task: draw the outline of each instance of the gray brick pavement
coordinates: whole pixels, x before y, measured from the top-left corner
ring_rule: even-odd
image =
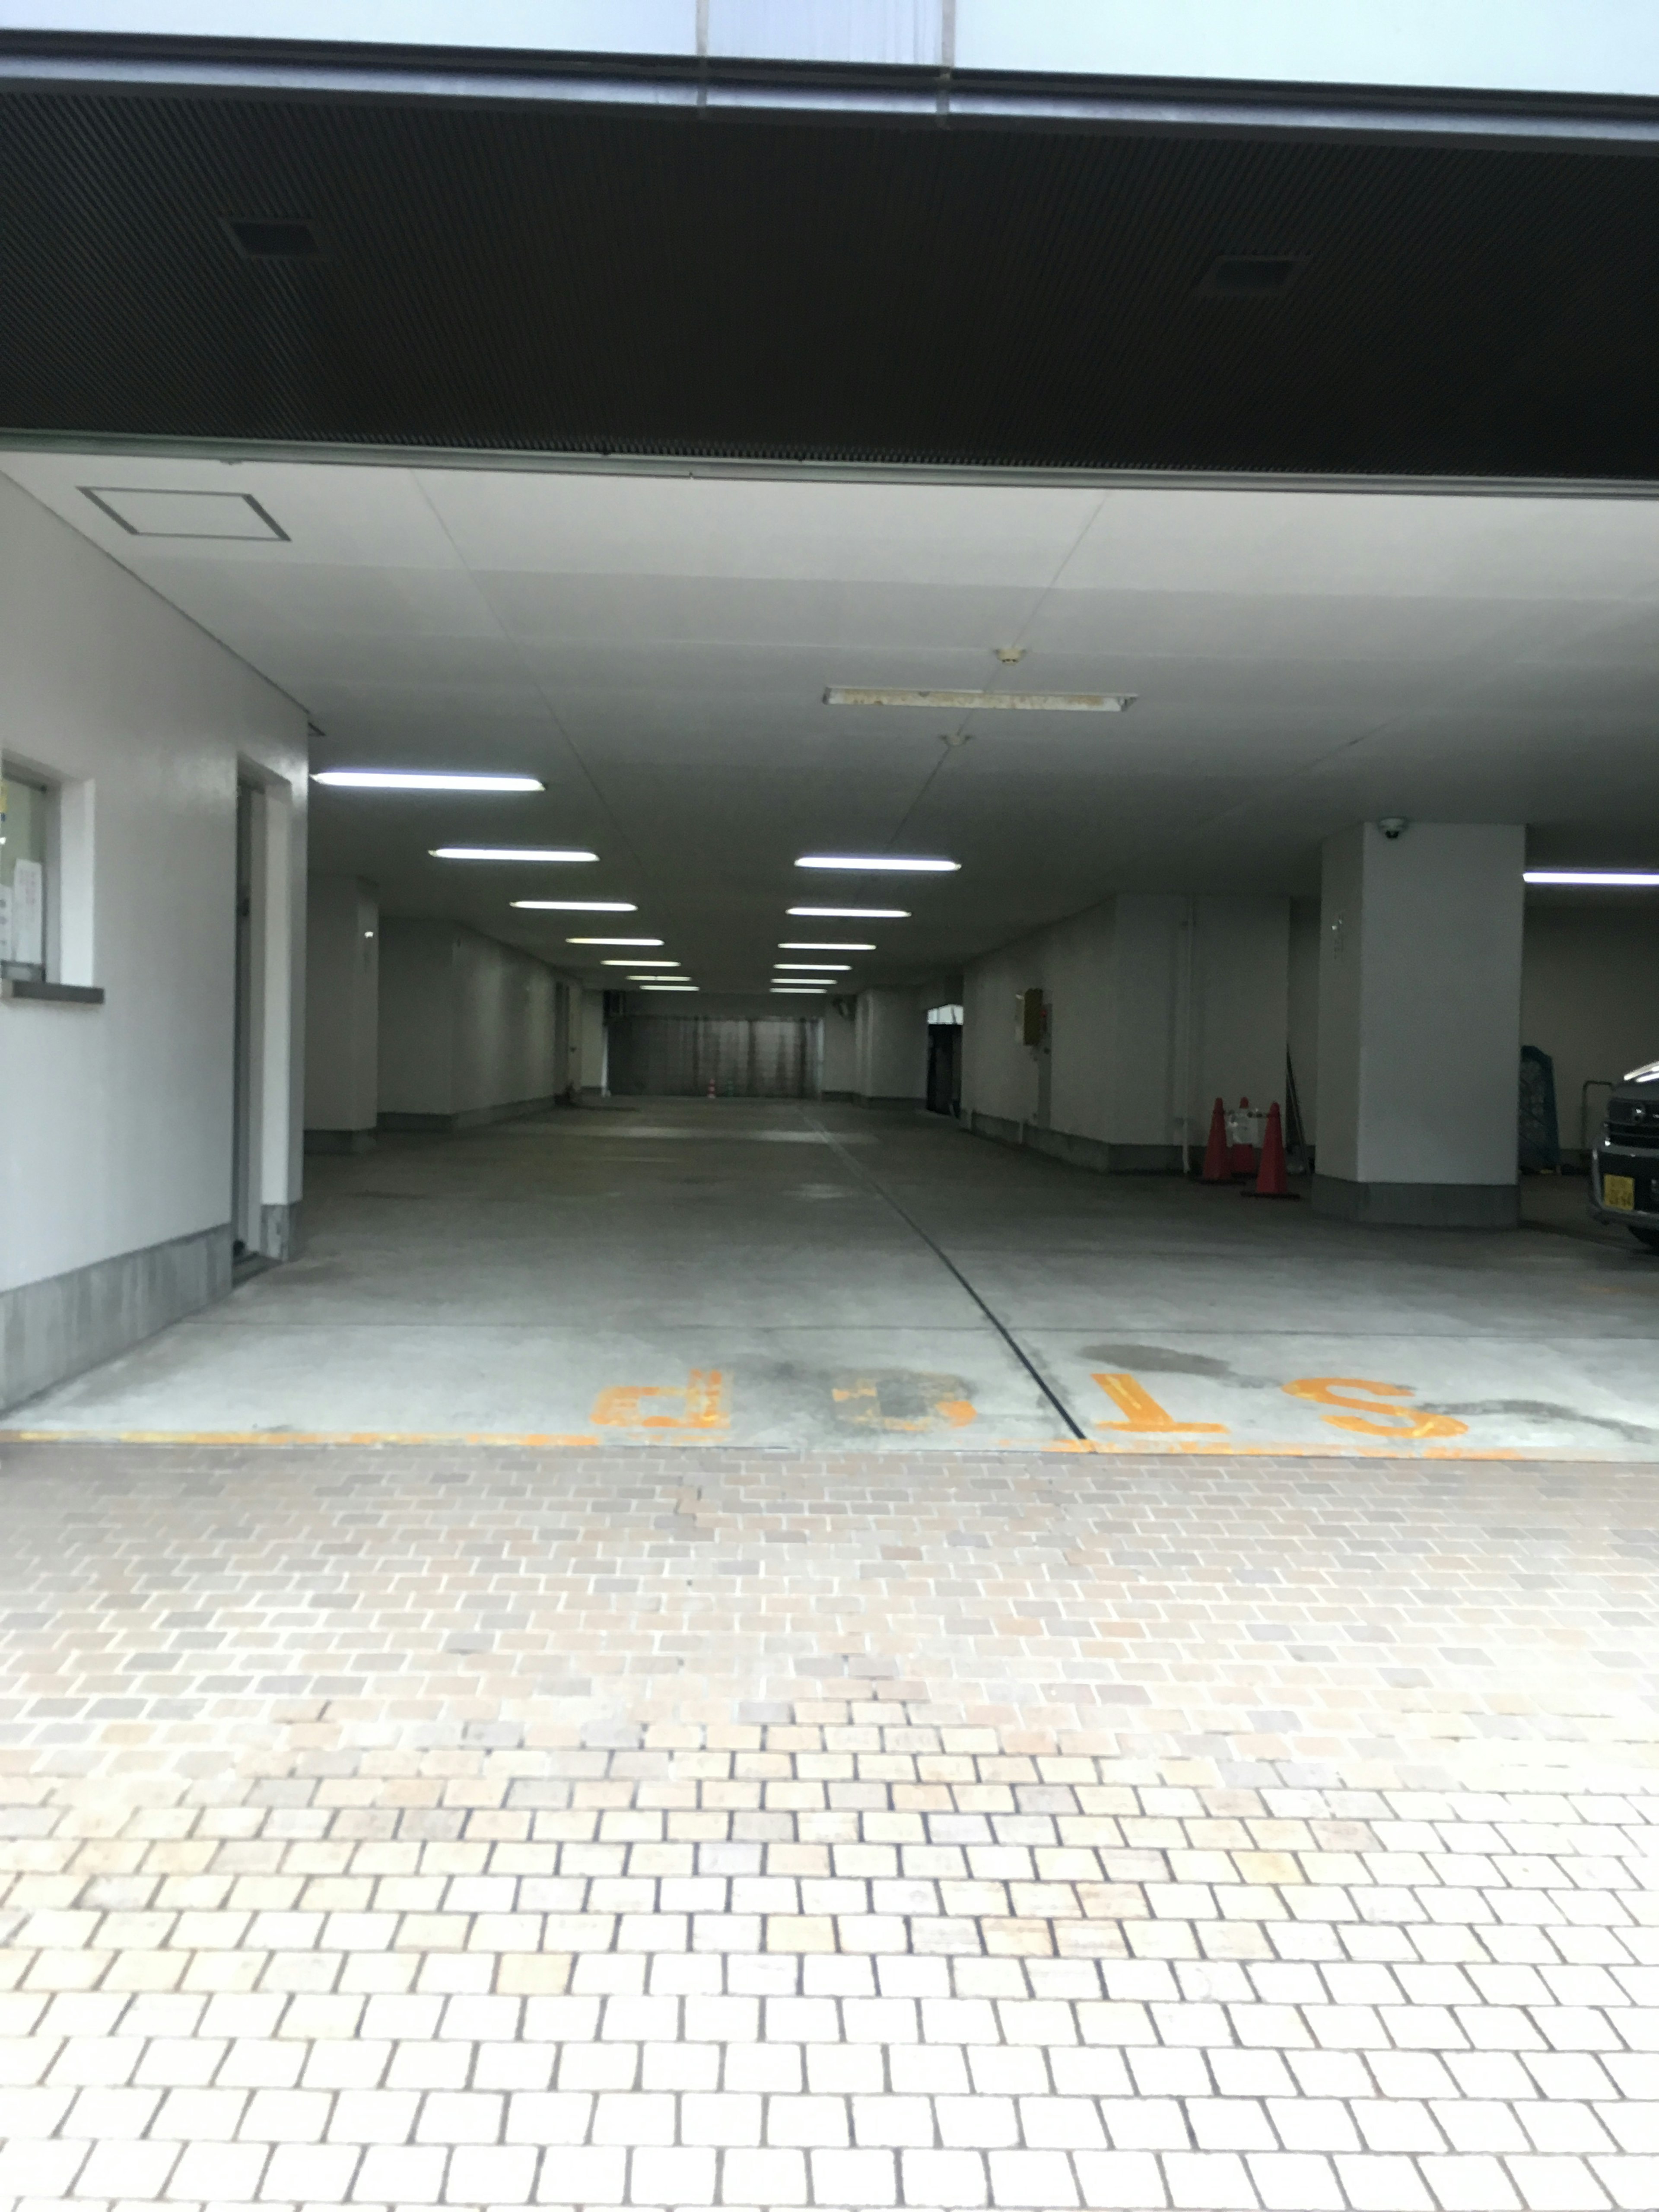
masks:
[[[1418,1464],[771,1462],[738,1457],[28,1449],[9,1454],[0,1492],[0,2205],[741,2206],[1654,2207],[1659,2201],[1659,1835],[1651,1568],[1659,1494],[1651,1469]]]

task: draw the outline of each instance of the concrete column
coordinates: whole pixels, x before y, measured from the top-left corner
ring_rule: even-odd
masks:
[[[859,996],[856,1030],[856,1088],[861,1102],[871,1104],[919,1103],[925,1099],[927,1053],[927,1006],[915,991],[874,990]]]
[[[365,1151],[372,1147],[378,1109],[379,1052],[379,912],[375,887],[362,879],[342,876],[313,876],[307,885],[305,1120],[306,1146],[308,1151]]]
[[[581,988],[576,994],[580,1036],[580,1088],[584,1096],[595,1098],[604,1095],[606,1074],[605,1032],[603,992]]]
[[[859,1065],[856,1002],[825,999],[822,1024],[822,1053],[819,1073],[821,1097],[827,1100],[852,1100],[857,1094]]]
[[[1413,823],[1391,839],[1372,823],[1357,825],[1328,840],[1323,848],[1318,1042],[1318,1134],[1315,1208],[1353,1219],[1421,1225],[1510,1226],[1517,1218],[1517,1113],[1525,830],[1518,825]]]

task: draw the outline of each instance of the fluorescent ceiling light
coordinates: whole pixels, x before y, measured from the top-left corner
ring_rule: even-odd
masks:
[[[577,849],[470,848],[448,847],[430,849],[431,856],[453,860],[571,864],[594,862],[599,856],[592,852]]]
[[[780,941],[779,950],[816,951],[868,951],[877,949],[873,943],[844,941]]]
[[[1524,882],[1532,884],[1655,888],[1659,886],[1659,872],[1588,870],[1529,870],[1524,872]]]
[[[823,692],[823,703],[831,706],[862,708],[921,708],[948,712],[1005,710],[1074,713],[1121,713],[1132,704],[1136,695],[1015,692],[980,690],[937,690],[846,687],[830,687]]]
[[[682,994],[696,994],[701,988],[692,983],[672,983],[646,981],[640,983],[638,987],[641,991]]]
[[[786,911],[790,917],[806,919],[855,919],[859,920],[910,918],[909,910],[860,907],[801,905],[789,907]]]
[[[947,859],[883,855],[816,855],[799,856],[794,864],[799,868],[858,872],[886,872],[927,873],[958,872],[961,864]]]
[[[770,987],[771,995],[801,994],[825,994],[830,988],[828,984],[817,985],[802,983],[783,985],[775,984]]]
[[[566,939],[567,944],[573,945],[627,947],[660,947],[665,940],[656,937],[573,937]]]
[[[520,899],[510,902],[514,908],[532,910],[580,913],[631,914],[639,910],[634,902],[605,901]]]
[[[313,773],[313,781],[344,787],[423,791],[540,792],[545,787],[540,780],[528,776],[347,769],[332,769]]]
[[[820,961],[798,962],[774,963],[775,969],[780,973],[830,974],[850,972],[850,963]]]
[[[633,957],[608,958],[599,963],[605,966],[634,969],[672,969],[680,967],[682,963],[677,959],[654,959]]]

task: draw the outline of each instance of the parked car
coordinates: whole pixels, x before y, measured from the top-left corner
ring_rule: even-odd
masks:
[[[1602,1130],[1592,1154],[1590,1174],[1590,1210],[1597,1218],[1627,1228],[1642,1244],[1659,1252],[1659,1060],[1629,1072],[1610,1095]]]

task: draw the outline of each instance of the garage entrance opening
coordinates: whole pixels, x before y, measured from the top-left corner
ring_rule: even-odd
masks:
[[[661,1018],[624,1014],[609,1025],[609,1089],[616,1096],[708,1097],[758,1098],[806,1098],[818,1096],[822,1024],[817,1019],[678,1018]]]

